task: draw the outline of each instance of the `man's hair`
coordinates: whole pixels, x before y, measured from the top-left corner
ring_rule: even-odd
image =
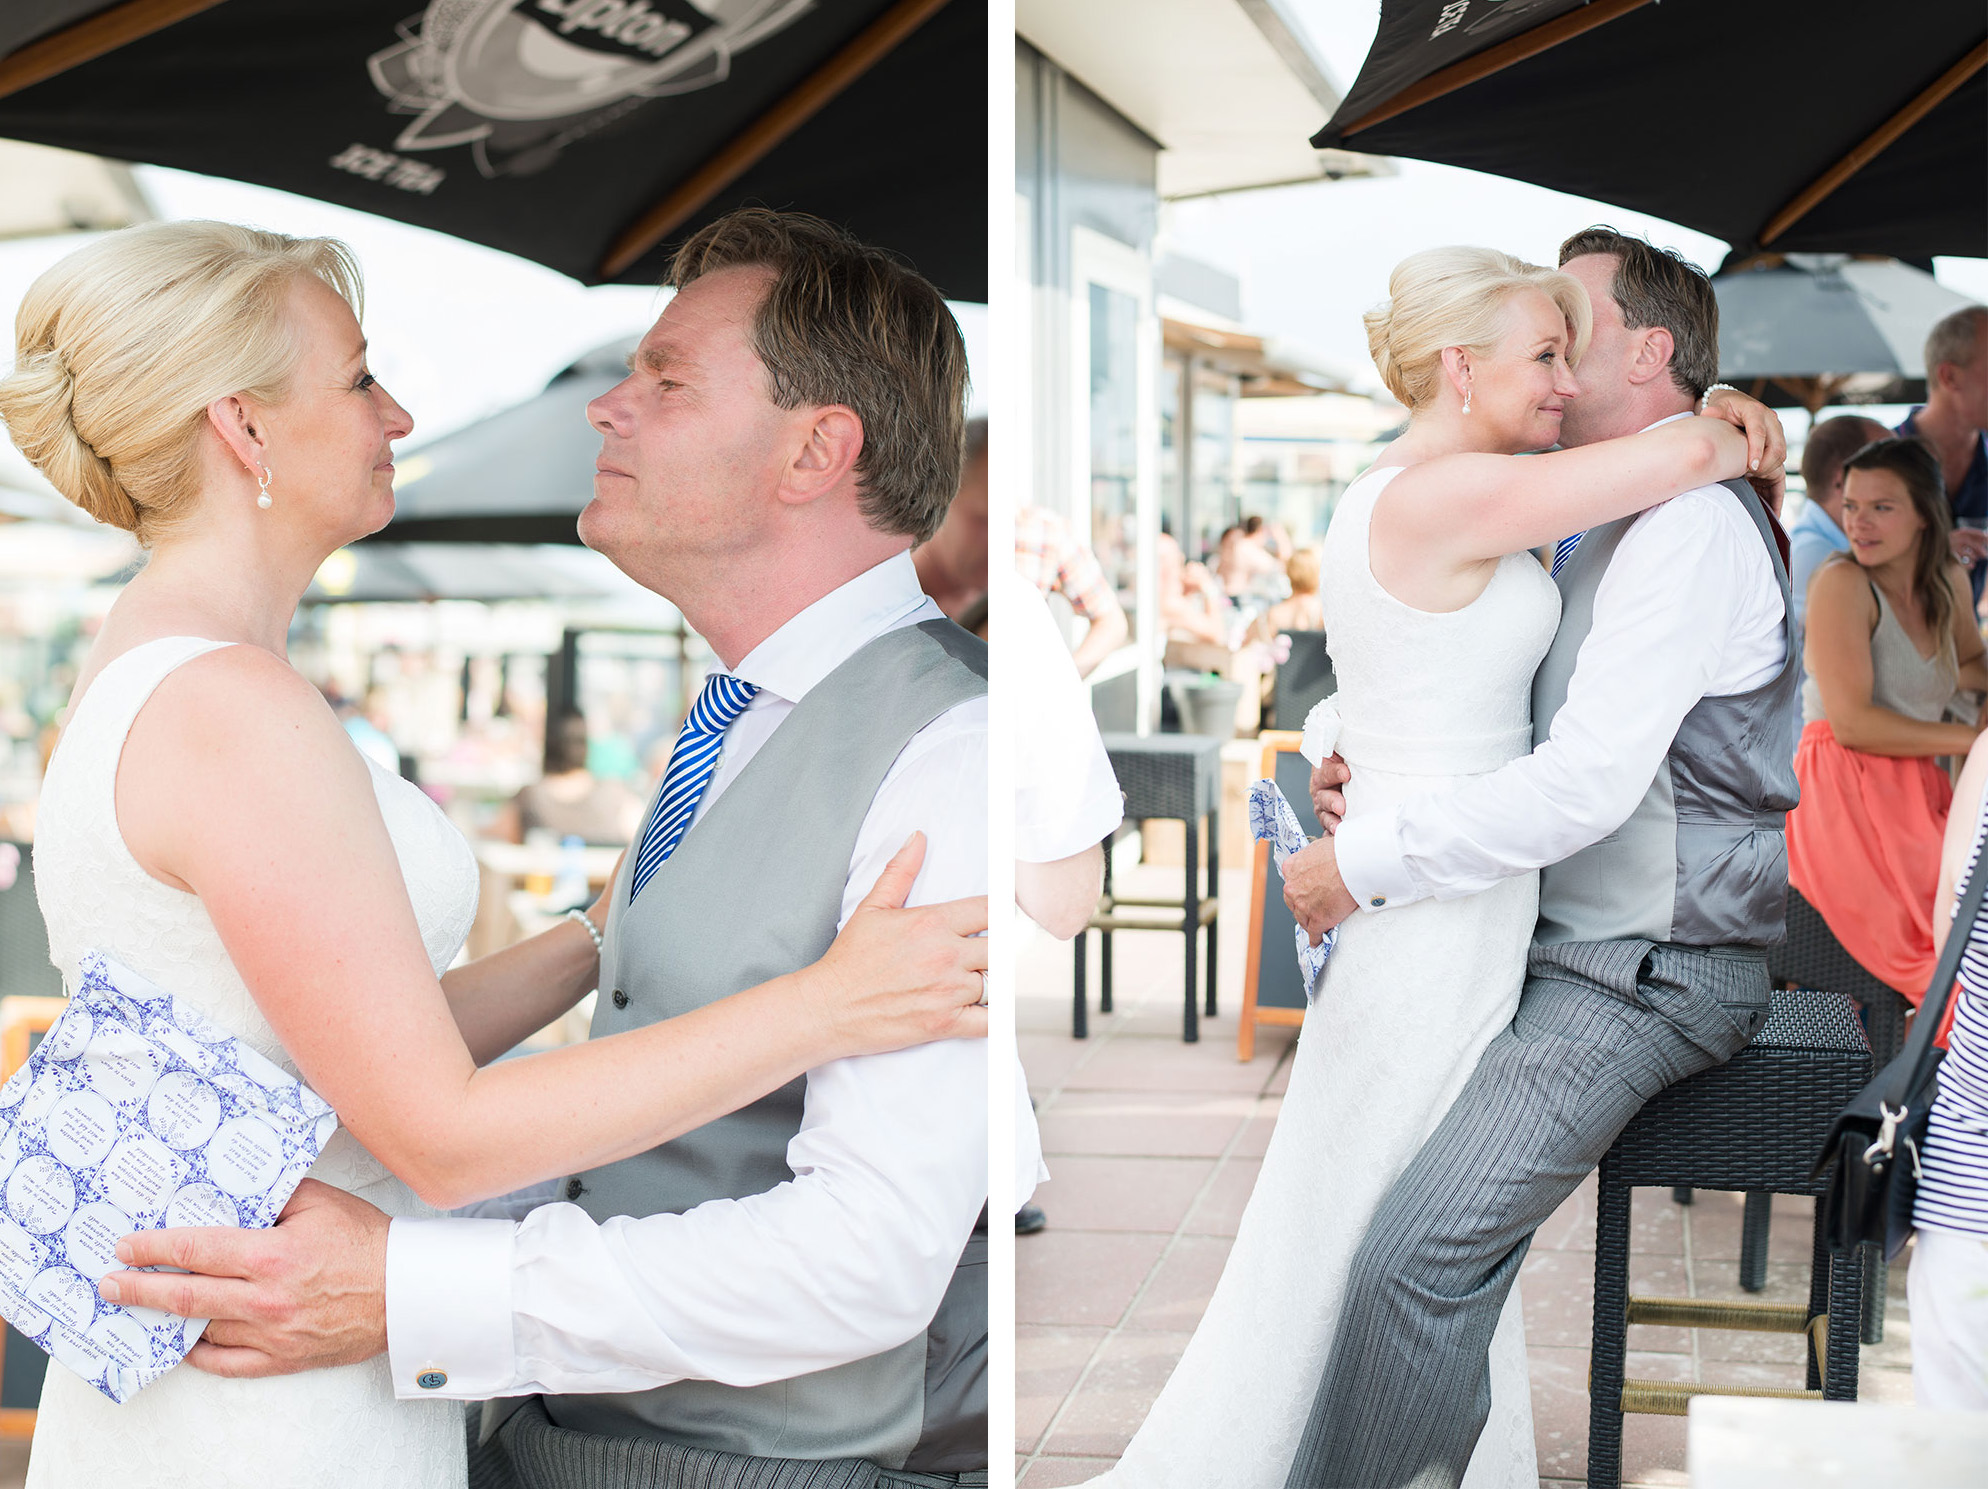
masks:
[[[782,409],[843,404],[856,414],[863,428],[863,448],[856,462],[861,512],[874,528],[926,541],[938,530],[961,482],[967,381],[966,353],[959,328],[938,289],[910,268],[822,219],[799,213],[743,208],[718,219],[681,245],[664,281],[680,290],[705,274],[734,267],[764,267],[776,275],[755,315],[749,340],[768,372],[768,396]]]
[[[1675,349],[1668,369],[1675,385],[1696,400],[1718,379],[1718,304],[1708,276],[1675,252],[1602,226],[1577,231],[1560,246],[1559,263],[1562,267],[1575,258],[1593,254],[1615,255],[1618,263],[1609,290],[1630,329],[1660,327],[1670,331]]]
[[[1844,415],[1825,420],[1812,428],[1805,443],[1800,463],[1800,469],[1807,492],[1813,497],[1832,484],[1842,472],[1845,461],[1853,454],[1876,440],[1888,437],[1890,432],[1876,421],[1860,415]],[[1873,435],[1874,428],[1882,432]]]
[[[1981,351],[1983,321],[1988,318],[1988,306],[1968,305],[1948,314],[1935,323],[1928,334],[1923,353],[1925,373],[1930,384],[1940,365],[1971,367]]]

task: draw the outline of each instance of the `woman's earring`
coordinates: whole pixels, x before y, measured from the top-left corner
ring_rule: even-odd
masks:
[[[273,503],[269,490],[271,475],[269,468],[265,466],[261,471],[259,479],[260,492],[257,498],[257,504],[260,509],[266,510],[270,509]]]
[[[1463,414],[1468,415],[1471,411],[1471,407],[1472,389],[1467,386],[1465,398],[1463,402],[1462,409]]]

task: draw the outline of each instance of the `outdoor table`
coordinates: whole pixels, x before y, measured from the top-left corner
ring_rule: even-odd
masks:
[[[1869,1489],[1882,1485],[1913,1489],[1977,1489],[1988,1461],[1988,1414],[1926,1410],[1902,1405],[1702,1397],[1693,1401],[1689,1410],[1688,1471],[1693,1489]]]

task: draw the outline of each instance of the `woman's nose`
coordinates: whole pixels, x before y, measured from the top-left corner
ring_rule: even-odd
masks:
[[[1578,397],[1582,390],[1571,365],[1563,361],[1556,363],[1558,371],[1554,387],[1556,395],[1566,398]]]

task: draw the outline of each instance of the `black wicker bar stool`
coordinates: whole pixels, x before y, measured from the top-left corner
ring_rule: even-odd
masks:
[[[1084,1038],[1088,1035],[1087,932],[1094,929],[1102,934],[1100,1011],[1112,1011],[1112,935],[1119,930],[1169,930],[1185,934],[1184,1041],[1198,1041],[1197,985],[1198,931],[1206,927],[1206,1017],[1217,1014],[1217,937],[1221,779],[1221,741],[1213,736],[1190,734],[1135,735],[1106,732],[1102,738],[1125,800],[1127,820],[1176,819],[1185,824],[1185,883],[1180,899],[1115,896],[1108,843],[1103,898],[1085,930],[1075,937],[1073,1037]],[[1207,896],[1200,891],[1200,821],[1206,816]]]
[[[1757,1302],[1635,1297],[1628,1290],[1631,1188],[1689,1186],[1767,1194],[1819,1195],[1824,1182],[1809,1179],[1810,1170],[1835,1115],[1871,1077],[1871,1054],[1848,998],[1832,991],[1775,992],[1768,1021],[1749,1047],[1727,1063],[1667,1088],[1645,1106],[1604,1157],[1599,1170],[1588,1489],[1616,1489],[1620,1482],[1622,1421],[1625,1412],[1685,1415],[1692,1395],[1735,1395],[1855,1400],[1864,1253],[1831,1257],[1819,1218],[1814,1233],[1810,1295],[1806,1306]],[[1805,1334],[1809,1340],[1807,1390],[1797,1391],[1625,1379],[1627,1328],[1633,1324]]]

